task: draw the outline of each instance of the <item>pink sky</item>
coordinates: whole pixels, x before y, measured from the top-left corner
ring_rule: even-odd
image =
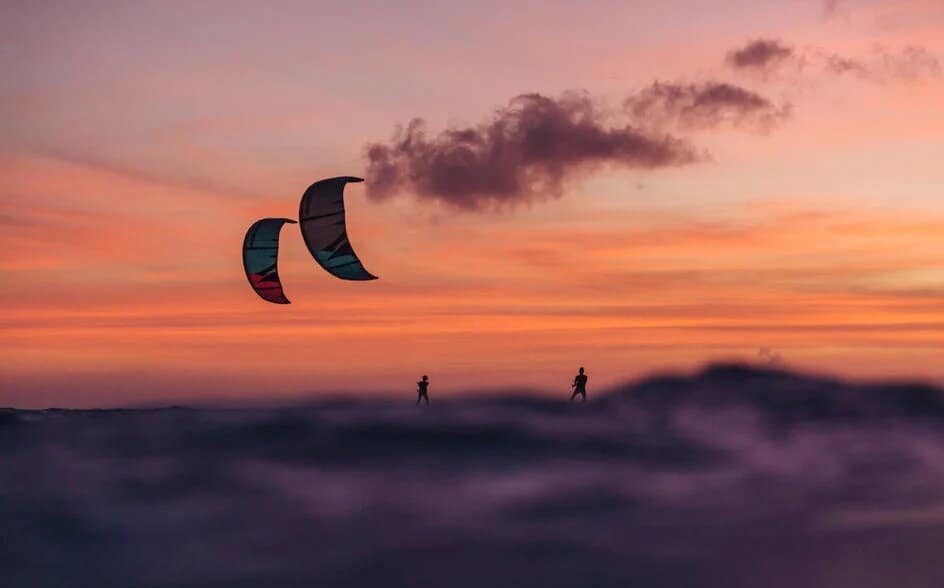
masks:
[[[829,15],[823,2],[666,0],[662,2],[481,2],[462,5],[411,2],[277,3],[5,3],[0,10],[0,69],[0,177],[4,178],[0,219],[0,263],[9,284],[0,293],[0,406],[88,406],[259,399],[274,401],[335,392],[412,394],[412,381],[428,372],[434,395],[477,389],[519,387],[566,394],[577,365],[587,366],[592,390],[659,370],[688,370],[718,358],[757,361],[759,348],[774,349],[789,367],[859,377],[944,379],[944,79],[938,66],[905,72],[898,61],[908,48],[919,48],[930,64],[944,57],[944,6],[937,0],[843,2]],[[711,156],[691,165],[643,169],[606,164],[567,173],[560,192],[492,210],[463,210],[407,190],[388,200],[370,199],[363,183],[347,187],[350,238],[377,281],[360,283],[335,280],[314,265],[292,225],[285,227],[279,268],[291,305],[269,305],[255,296],[243,276],[239,248],[248,225],[262,216],[294,217],[304,187],[323,176],[366,175],[365,144],[388,141],[396,127],[423,117],[432,137],[445,128],[479,125],[519,93],[585,92],[604,113],[618,112],[623,99],[658,80],[669,83],[729,82],[791,109],[768,130],[749,125],[660,126]],[[737,71],[725,63],[727,53],[759,38],[778,40],[807,61],[771,71]],[[865,63],[867,75],[839,75],[823,67],[825,54]]]

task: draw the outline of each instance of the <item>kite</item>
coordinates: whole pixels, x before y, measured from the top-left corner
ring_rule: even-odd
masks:
[[[267,218],[256,221],[249,229],[244,239],[243,250],[243,263],[245,272],[251,286],[258,295],[267,301],[279,304],[288,304],[291,302],[285,297],[277,269],[277,262],[279,243],[279,234],[283,224],[288,223],[296,224],[294,220],[282,218]]]
[[[307,248],[318,264],[332,275],[345,280],[372,280],[377,278],[366,270],[354,251],[348,239],[345,222],[345,213],[343,197],[345,183],[362,182],[361,178],[342,176],[319,181],[311,185],[305,192],[301,200],[299,214],[300,229]]]

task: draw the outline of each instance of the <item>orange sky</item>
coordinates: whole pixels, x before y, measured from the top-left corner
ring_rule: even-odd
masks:
[[[604,3],[579,11],[565,4],[489,3],[461,9],[367,3],[337,5],[285,4],[281,12],[256,13],[235,3],[168,10],[164,4],[77,4],[72,8],[3,7],[3,35],[20,41],[2,49],[0,264],[9,284],[0,293],[0,406],[88,406],[290,398],[337,392],[412,394],[412,381],[429,372],[434,395],[484,388],[522,387],[565,394],[577,365],[587,366],[592,389],[664,369],[685,370],[715,359],[758,360],[758,348],[774,349],[789,367],[860,377],[928,378],[944,383],[944,80],[940,74],[842,78],[809,68],[775,79],[739,75],[724,66],[724,54],[757,37],[776,38],[795,47],[867,58],[912,45],[944,58],[944,11],[938,2],[848,1],[829,17],[820,2],[674,2]],[[748,129],[685,130],[683,136],[712,157],[695,165],[642,171],[606,165],[567,176],[562,195],[492,211],[463,211],[406,193],[392,200],[368,200],[363,183],[347,186],[349,234],[367,268],[381,279],[364,284],[333,279],[313,264],[293,225],[284,228],[279,270],[291,305],[270,305],[255,297],[245,280],[239,250],[245,229],[260,216],[295,216],[300,194],[311,181],[331,175],[364,175],[363,145],[388,139],[395,126],[421,115],[432,130],[478,123],[517,93],[583,90],[608,105],[655,80],[730,80],[792,107],[791,116],[766,132]]]

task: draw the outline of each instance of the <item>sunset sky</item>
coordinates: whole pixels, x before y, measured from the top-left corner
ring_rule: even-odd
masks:
[[[431,397],[485,389],[526,389],[566,395],[577,366],[587,366],[592,391],[662,370],[688,371],[713,360],[764,361],[776,354],[785,367],[859,378],[944,379],[944,3],[939,0],[693,0],[482,2],[3,2],[0,12],[0,195],[0,262],[7,284],[0,292],[0,407],[105,406],[177,402],[284,401],[322,394],[412,394],[419,375],[431,375]],[[300,195],[312,181],[339,174],[369,179],[346,187],[349,237],[376,282],[337,281],[313,263],[294,224],[283,228],[280,273],[290,305],[267,304],[252,292],[243,273],[240,249],[246,228],[263,216],[296,218]],[[466,135],[489,141],[487,132],[536,106],[523,93],[578,123],[553,136],[511,136],[526,158],[474,166],[440,177],[428,157]],[[416,178],[382,183],[377,148]],[[425,120],[425,139],[402,145],[413,119]]]

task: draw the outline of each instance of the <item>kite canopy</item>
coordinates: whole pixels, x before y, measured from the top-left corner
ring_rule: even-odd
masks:
[[[366,270],[352,248],[346,232],[343,193],[345,184],[349,182],[363,182],[361,178],[342,176],[319,181],[311,185],[305,192],[301,199],[299,215],[300,229],[307,247],[314,258],[326,271],[339,278],[347,280],[372,280],[377,278]]]
[[[280,304],[287,304],[291,302],[285,297],[277,270],[277,262],[280,230],[283,224],[297,222],[293,220],[282,218],[266,218],[255,222],[249,229],[246,234],[243,247],[243,261],[246,274],[251,286],[258,295],[267,301]]]

